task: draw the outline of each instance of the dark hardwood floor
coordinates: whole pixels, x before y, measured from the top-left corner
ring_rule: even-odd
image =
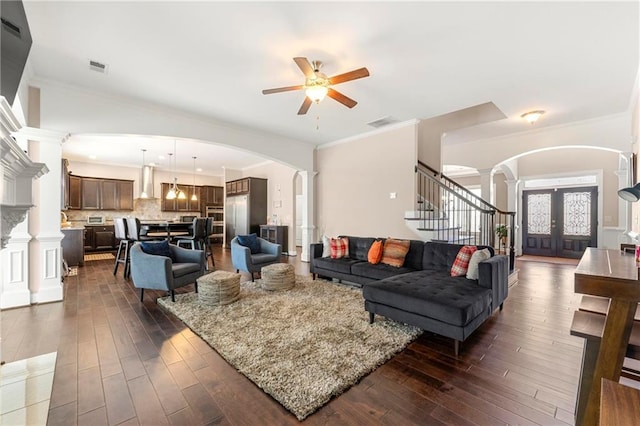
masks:
[[[108,425],[295,424],[297,419],[229,365],[213,350],[175,317],[163,311],[155,302],[160,292],[146,291],[144,304],[138,301],[139,294],[130,281],[123,279],[121,268],[115,278],[112,273],[113,261],[87,261],[76,276],[65,278],[65,302],[2,311],[2,348],[4,361],[12,361],[58,350],[48,424],[53,425]],[[425,333],[406,349],[304,421],[309,424],[427,424],[431,425],[572,424],[581,361],[582,339],[568,335],[573,313],[581,297],[573,292],[573,265],[517,262],[521,279],[511,290],[502,312],[497,312],[462,345],[459,359],[453,357],[453,343],[448,339]],[[228,251],[216,249],[215,259],[218,269],[233,270]],[[308,274],[308,266],[297,258],[288,258],[299,274]]]

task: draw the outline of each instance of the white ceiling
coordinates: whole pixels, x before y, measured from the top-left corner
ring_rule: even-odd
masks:
[[[547,110],[535,127],[552,126],[627,111],[638,70],[639,30],[639,2],[404,2],[68,2],[24,2],[33,40],[31,60],[36,77],[153,102],[315,144],[323,144],[372,130],[366,123],[388,115],[403,120],[427,118],[492,101],[508,118],[447,134],[447,144],[525,131],[532,127],[520,118],[521,113],[538,109]],[[312,107],[306,116],[295,115],[303,100],[302,91],[263,95],[261,89],[302,84],[304,77],[291,58],[298,56],[324,61],[323,71],[330,76],[366,66],[372,76],[335,87],[360,103],[351,110],[329,98]],[[109,65],[105,75],[88,70],[89,58]],[[141,162],[140,143],[131,143],[130,162]],[[191,170],[191,154],[178,152],[179,166]],[[63,149],[81,151],[73,139]],[[123,154],[119,149],[100,154],[105,156]],[[172,141],[168,141],[162,152],[172,151]],[[217,158],[216,149],[208,146],[212,158]],[[85,139],[77,142],[85,147],[93,142]]]

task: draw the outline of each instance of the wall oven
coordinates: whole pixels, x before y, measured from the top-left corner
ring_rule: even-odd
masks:
[[[224,234],[224,212],[223,207],[217,206],[206,206],[205,214],[207,218],[213,218],[213,226],[211,238],[215,241],[221,242]]]
[[[206,209],[206,217],[208,217],[213,218],[214,222],[223,222],[224,220],[224,214],[223,209],[224,208],[220,207],[207,206]]]

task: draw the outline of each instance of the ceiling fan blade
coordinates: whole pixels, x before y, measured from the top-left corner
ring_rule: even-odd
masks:
[[[333,85],[356,79],[370,76],[368,69],[365,67],[355,70],[342,74],[334,76],[329,78],[329,83]]]
[[[331,88],[329,88],[327,94],[328,96],[341,103],[349,108],[353,108],[357,103],[356,101]]]
[[[307,58],[303,57],[295,57],[294,60],[305,76],[306,78],[311,79],[316,77],[314,70]]]
[[[306,114],[312,103],[312,100],[306,96],[305,96],[304,100],[297,114],[299,115],[303,115]]]
[[[290,86],[277,88],[261,90],[264,95],[283,92],[303,89],[303,85],[298,85],[294,86]]]

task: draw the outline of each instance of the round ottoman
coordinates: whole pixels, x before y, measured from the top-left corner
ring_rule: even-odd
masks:
[[[238,300],[240,296],[240,274],[218,270],[203,276],[197,279],[198,289],[198,298],[201,303],[209,305],[224,305],[232,303]]]
[[[280,290],[287,290],[295,286],[295,269],[293,265],[282,263],[276,263],[261,268],[261,287],[265,290],[275,291]]]

